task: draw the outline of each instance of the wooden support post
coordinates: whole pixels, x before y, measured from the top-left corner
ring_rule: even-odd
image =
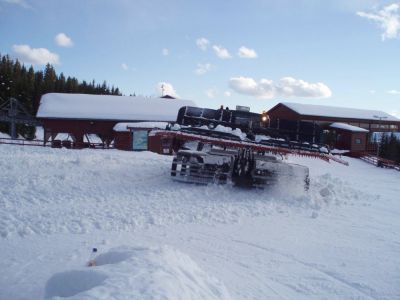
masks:
[[[13,98],[11,98],[10,101],[10,108],[8,112],[8,116],[11,118],[10,125],[10,135],[12,139],[16,139],[17,137],[16,125],[15,118],[17,114],[17,100]]]
[[[316,128],[316,123],[314,119],[313,124],[313,134],[312,141],[314,145],[315,142]]]

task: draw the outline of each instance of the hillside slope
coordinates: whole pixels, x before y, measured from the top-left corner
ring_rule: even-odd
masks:
[[[36,299],[60,296],[75,299],[131,299],[137,297],[148,299],[163,297],[170,299],[231,299],[400,299],[400,221],[398,217],[400,213],[400,173],[392,170],[379,169],[357,160],[349,159],[350,167],[313,159],[290,157],[290,160],[310,167],[311,185],[308,193],[291,190],[289,183],[285,183],[277,189],[257,190],[244,190],[228,186],[200,186],[173,182],[169,176],[171,158],[147,152],[125,152],[114,150],[73,150],[10,146],[1,145],[0,150],[0,269],[8,271],[0,273],[0,299]],[[93,247],[98,249],[98,261],[104,262],[93,268],[85,267]],[[61,281],[68,284],[62,289],[57,282]]]

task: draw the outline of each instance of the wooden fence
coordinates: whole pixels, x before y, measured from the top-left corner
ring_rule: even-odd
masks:
[[[365,155],[360,156],[360,160],[361,159],[366,162],[374,165],[378,167],[394,169],[398,171],[400,171],[400,164],[396,163],[396,162],[375,156],[368,153],[363,154]]]

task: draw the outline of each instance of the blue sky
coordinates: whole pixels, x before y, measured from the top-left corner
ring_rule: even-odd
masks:
[[[119,87],[124,94],[158,95],[161,82],[169,93],[175,92],[181,98],[194,100],[199,106],[216,107],[222,104],[233,107],[237,104],[250,106],[253,111],[261,111],[283,101],[384,110],[400,117],[400,2],[369,0],[294,0],[203,1],[97,0],[79,1],[75,0],[0,0],[0,53],[8,54],[40,69],[48,61],[54,64],[57,71],[84,80],[106,81]]]

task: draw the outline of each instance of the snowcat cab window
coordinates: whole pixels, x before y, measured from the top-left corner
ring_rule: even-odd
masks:
[[[203,111],[202,117],[206,119],[210,119],[211,120],[215,118],[215,114],[216,114],[215,110],[211,109],[209,109],[205,108]]]
[[[202,113],[203,110],[201,108],[193,107],[187,107],[186,112],[186,116],[191,117],[201,117]]]
[[[177,121],[178,124],[183,125],[183,121],[187,107],[185,106],[186,107],[181,107],[178,112]]]
[[[231,112],[228,110],[224,110],[223,113],[222,117],[222,121],[227,122],[229,122],[231,117]]]

